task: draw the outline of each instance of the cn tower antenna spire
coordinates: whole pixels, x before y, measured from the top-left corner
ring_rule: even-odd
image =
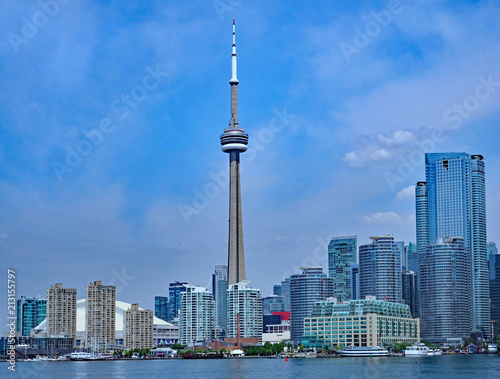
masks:
[[[230,80],[230,84],[233,85],[237,85],[239,82],[237,78],[237,57],[236,53],[235,34],[235,19],[233,19],[233,35],[232,56],[232,75]]]

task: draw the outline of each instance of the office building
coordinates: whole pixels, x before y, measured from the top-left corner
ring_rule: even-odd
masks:
[[[76,304],[77,298],[77,290],[74,288],[64,288],[61,283],[58,283],[47,289],[47,315],[45,332],[48,337],[62,335],[72,338],[75,342],[76,334],[76,312],[77,308]]]
[[[169,284],[169,294],[168,317],[168,322],[178,322],[180,315],[181,297],[181,293],[184,292],[188,283],[184,282],[179,282],[178,281]]]
[[[21,333],[21,336],[30,336],[31,329],[34,328],[44,321],[46,317],[46,299],[32,298],[27,298],[23,296],[17,301],[17,319],[16,330]]]
[[[272,295],[262,299],[263,315],[272,315],[274,311],[275,312],[283,312],[285,311],[284,306],[283,297],[281,296]]]
[[[126,348],[130,350],[137,349],[149,349],[153,348],[153,329],[154,321],[153,312],[150,310],[144,310],[140,309],[138,304],[132,304],[130,308],[124,312],[124,344]]]
[[[230,285],[227,294],[227,321],[226,342],[233,343],[237,343],[237,338],[247,338],[256,343],[261,342],[263,329],[262,296],[260,290],[249,287],[250,281],[243,281],[236,284]]]
[[[205,343],[209,344],[215,336],[216,320],[216,313],[215,302],[212,294],[206,288],[190,285],[185,285],[185,291],[181,293],[180,326],[180,336],[181,344],[192,346],[199,343]]]
[[[273,295],[280,296],[282,295],[282,289],[281,284],[277,284],[273,286]]]
[[[500,255],[496,249],[490,252],[492,253],[489,256],[489,274],[490,284],[491,314],[491,318],[494,334],[500,334]]]
[[[86,286],[86,296],[85,300],[86,312],[86,344],[88,347],[93,346],[115,345],[115,322],[116,300],[116,287],[111,285],[102,285],[102,281],[96,281]]]
[[[290,312],[290,278],[286,278],[281,284],[281,295],[283,299],[284,307],[284,311],[289,312]]]
[[[373,243],[359,246],[359,266],[360,288],[360,298],[364,298],[367,296],[374,296],[378,299],[398,303],[402,303],[401,268],[401,257],[400,244],[395,243],[392,235],[370,237]]]
[[[156,317],[164,321],[168,321],[168,297],[160,296],[156,296],[155,299],[155,317]]]
[[[420,313],[422,338],[437,342],[445,342],[447,338],[469,338],[471,330],[471,284],[467,253],[463,237],[451,237],[443,239],[437,239],[435,244],[428,246],[425,252],[420,255]]]
[[[426,182],[417,182],[416,193],[416,212],[417,248],[419,256],[436,240],[451,237],[462,237],[468,258],[469,269],[472,292],[472,316],[471,329],[475,334],[479,332],[488,338],[490,331],[490,322],[489,289],[487,259],[486,218],[485,193],[485,167],[483,157],[479,155],[471,155],[464,153],[429,153],[425,155],[426,167]]]
[[[227,313],[227,300],[228,278],[228,266],[224,265],[216,265],[215,268],[215,272],[212,276],[212,293],[215,301],[216,309],[216,322],[217,328],[216,332],[218,337],[224,337],[225,333]]]
[[[351,265],[357,263],[357,236],[347,236],[345,237],[333,237],[328,246],[328,257],[329,277],[333,279],[334,283],[334,295],[340,302],[352,299],[352,290],[351,277],[352,273],[351,269]]]
[[[337,301],[324,301],[316,302],[309,317],[304,318],[304,335],[301,339],[301,343],[308,347],[327,348],[341,348],[349,346],[362,347],[393,346],[397,343],[404,343],[410,345],[420,341],[419,320],[412,317],[408,305],[377,300],[370,296],[363,300],[351,300],[345,303],[337,303]]]
[[[411,314],[413,318],[417,318],[417,283],[416,274],[412,271],[406,270],[402,272],[402,296],[404,303],[408,305],[410,309]]]
[[[303,333],[303,321],[305,317],[308,317],[316,301],[326,300],[334,295],[334,280],[325,275],[321,266],[310,266],[308,267],[301,267],[302,273],[291,276],[290,281],[291,339],[293,342],[298,343]]]
[[[406,257],[406,267],[403,267],[403,270],[409,271],[413,271],[417,276],[418,270],[418,259],[417,248],[416,244],[410,242],[406,247],[405,245]]]

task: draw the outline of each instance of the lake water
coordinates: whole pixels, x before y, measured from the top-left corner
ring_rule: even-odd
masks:
[[[350,358],[292,359],[238,359],[206,360],[183,360],[179,359],[153,360],[77,362],[17,362],[15,375],[8,370],[8,363],[0,363],[0,377],[41,378],[134,378],[138,377],[153,378],[229,378],[241,379],[274,378],[296,379],[301,378],[406,378],[410,379],[425,378],[500,378],[500,355],[449,355],[433,357]]]

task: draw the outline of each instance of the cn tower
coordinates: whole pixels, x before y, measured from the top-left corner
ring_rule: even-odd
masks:
[[[222,147],[222,151],[229,154],[230,181],[229,202],[229,230],[228,253],[228,286],[239,282],[246,279],[245,270],[242,217],[240,172],[240,153],[247,151],[248,135],[243,128],[239,126],[238,116],[237,89],[239,82],[237,78],[237,63],[235,39],[235,22],[233,18],[232,71],[232,75],[229,83],[231,87],[231,118],[228,126],[220,137]]]

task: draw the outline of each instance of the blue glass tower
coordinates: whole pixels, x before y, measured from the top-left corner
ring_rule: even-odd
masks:
[[[416,188],[416,219],[417,247],[419,259],[437,239],[443,239],[449,237],[459,237],[463,238],[470,274],[472,294],[472,329],[481,331],[488,338],[490,317],[489,302],[489,292],[486,237],[485,173],[483,157],[479,155],[470,155],[466,153],[430,153],[425,155],[426,167],[426,182],[418,182]],[[421,261],[419,269],[423,269]]]
[[[329,277],[334,280],[334,295],[340,303],[352,299],[351,266],[353,264],[357,264],[357,236],[347,236],[345,237],[333,237],[328,246],[328,255]]]
[[[186,291],[188,283],[184,282],[177,282],[169,284],[169,293],[168,316],[168,322],[172,322],[176,318],[180,318],[181,298],[181,293]]]
[[[46,317],[46,299],[28,298],[22,296],[17,302],[17,331],[21,333],[22,336],[30,336],[30,331],[44,321]]]
[[[155,299],[155,317],[156,317],[164,321],[168,321],[168,297],[160,296],[156,296]]]
[[[333,287],[333,279],[328,277],[324,274],[321,266],[312,266],[308,267],[301,267],[302,273],[298,274],[292,275],[290,281],[290,300],[291,322],[291,340],[295,342],[299,342],[304,330],[304,318],[309,316],[312,309],[316,301],[321,301],[333,296],[334,292]]]
[[[385,300],[390,302],[403,303],[402,295],[401,274],[401,257],[400,244],[394,242],[394,237],[390,235],[381,236],[369,237],[373,240],[371,244],[363,245],[359,246],[359,262],[360,298],[363,299],[368,295],[375,296],[380,300]]]

